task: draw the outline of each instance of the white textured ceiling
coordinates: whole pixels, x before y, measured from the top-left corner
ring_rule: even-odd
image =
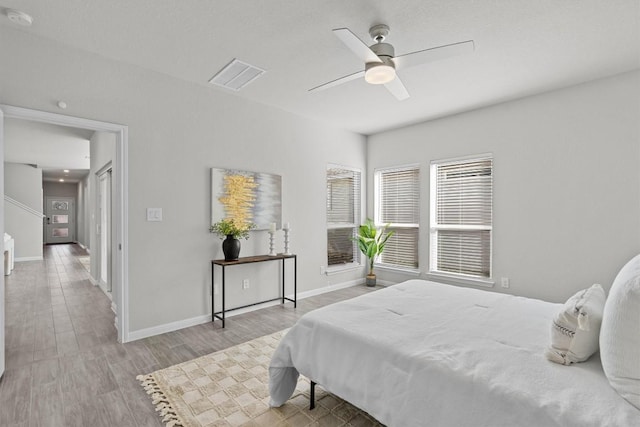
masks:
[[[43,181],[57,181],[61,178],[70,183],[77,182],[89,172],[90,166],[90,141],[93,131],[10,118],[6,118],[4,125],[4,162],[36,165],[43,170]],[[69,172],[65,173],[66,168]]]
[[[640,2],[636,0],[488,0],[481,1],[390,0],[245,0],[239,1],[217,0],[1,0],[0,6],[20,9],[34,16],[34,26],[23,30],[120,61],[134,64],[202,85],[203,90],[227,90],[213,87],[206,82],[231,59],[237,58],[268,71],[236,95],[365,134],[439,117],[640,68]],[[348,27],[365,42],[369,42],[368,27],[378,23],[390,25],[391,33],[387,40],[400,54],[470,39],[475,41],[476,51],[471,54],[401,71],[400,75],[411,96],[407,101],[397,101],[382,87],[369,85],[360,79],[318,93],[307,93],[309,88],[361,69],[363,64],[331,33],[332,28]],[[13,25],[3,18],[0,25]]]

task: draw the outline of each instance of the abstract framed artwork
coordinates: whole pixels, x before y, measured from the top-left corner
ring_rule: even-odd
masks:
[[[233,219],[239,223],[256,223],[256,230],[269,230],[270,224],[275,223],[277,229],[281,229],[282,219],[282,179],[280,175],[229,169],[211,168],[211,187],[212,191],[211,218],[212,224],[223,219]]]

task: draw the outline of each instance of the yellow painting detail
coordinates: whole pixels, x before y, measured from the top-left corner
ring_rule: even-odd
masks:
[[[225,209],[227,215],[226,219],[233,220],[237,225],[242,226],[248,225],[252,223],[252,210],[256,199],[254,190],[259,186],[254,180],[254,176],[236,175],[226,175],[224,178],[224,195],[218,199]]]

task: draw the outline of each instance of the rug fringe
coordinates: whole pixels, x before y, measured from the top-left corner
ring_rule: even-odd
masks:
[[[183,424],[167,398],[153,376],[150,374],[148,375],[139,375],[135,378],[140,382],[146,393],[150,395],[152,399],[152,403],[155,407],[156,412],[159,412],[163,423],[165,423],[166,427],[184,427]]]

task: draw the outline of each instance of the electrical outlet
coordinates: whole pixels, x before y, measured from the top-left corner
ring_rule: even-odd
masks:
[[[244,290],[249,289],[250,285],[249,287],[249,279],[244,279],[242,285]]]
[[[510,286],[510,282],[508,277],[502,277],[501,280],[501,286],[504,288],[509,288]]]
[[[326,267],[324,266],[320,266],[320,273],[321,275],[326,274]]]

